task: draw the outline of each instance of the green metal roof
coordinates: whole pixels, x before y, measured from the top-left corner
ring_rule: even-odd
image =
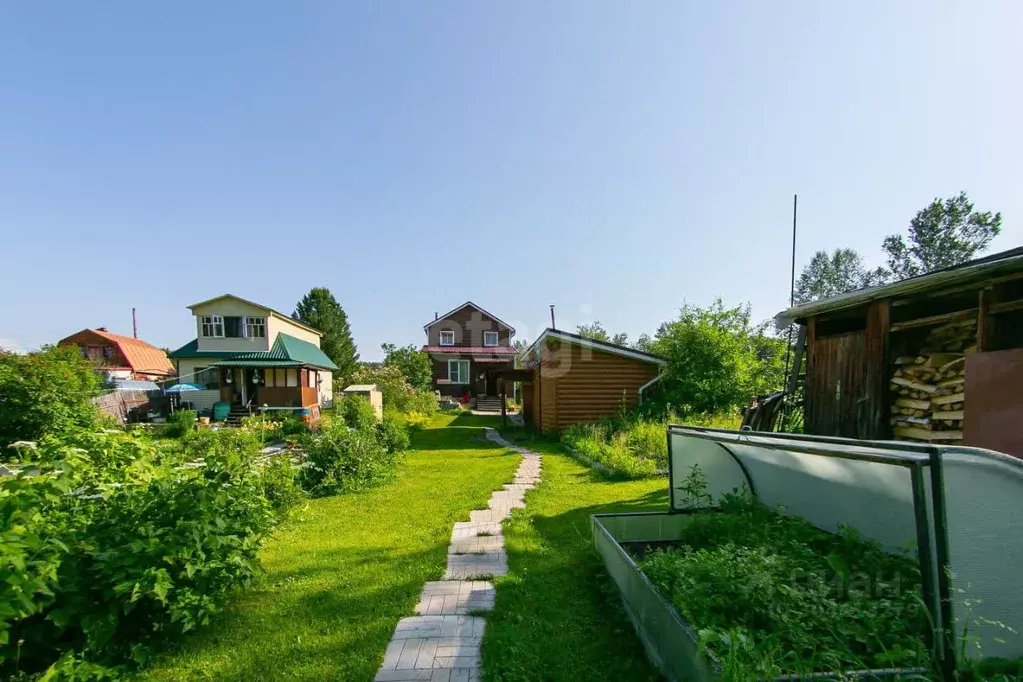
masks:
[[[215,367],[247,367],[270,368],[298,367],[302,365],[300,362],[291,360],[270,360],[248,359],[222,359],[211,364]]]
[[[279,332],[270,351],[249,352],[227,351],[199,351],[197,338],[169,354],[171,359],[194,358],[220,359],[212,365],[216,366],[246,366],[283,367],[304,365],[333,370],[338,368],[321,349],[314,344]]]

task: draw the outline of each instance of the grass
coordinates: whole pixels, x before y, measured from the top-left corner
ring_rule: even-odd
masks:
[[[372,680],[399,617],[411,615],[424,582],[442,577],[453,522],[466,520],[471,509],[485,507],[491,492],[510,480],[521,458],[483,440],[481,422],[441,414],[430,421],[428,429],[413,433],[412,451],[403,459],[395,482],[370,491],[314,500],[267,543],[260,556],[267,572],[210,625],[158,658],[143,677],[150,680],[277,680]]]
[[[662,478],[613,483],[564,453],[561,447],[548,441],[532,440],[522,444],[543,454],[542,484],[526,494],[527,508],[518,510],[503,524],[510,574],[497,579],[496,609],[488,616],[483,648],[484,675],[486,680],[518,681],[556,680],[560,682],[602,680],[643,681],[660,679],[648,662],[641,645],[620,604],[618,592],[592,548],[589,521],[590,514],[623,511],[667,510],[667,485]],[[515,430],[504,431],[514,441]]]

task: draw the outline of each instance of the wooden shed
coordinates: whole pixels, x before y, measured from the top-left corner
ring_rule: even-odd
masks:
[[[666,361],[658,356],[631,348],[589,339],[575,334],[548,328],[527,350],[524,364],[532,370],[532,380],[523,382],[523,413],[525,421],[544,431],[559,431],[573,424],[611,416],[623,407],[630,408],[635,406],[644,392],[660,378],[660,372]]]
[[[893,439],[983,447],[1023,457],[1023,366],[1023,247],[890,284],[867,288],[793,307],[775,317],[779,329],[794,322],[802,325],[797,346],[795,377],[805,348],[804,431],[809,434],[874,439]]]

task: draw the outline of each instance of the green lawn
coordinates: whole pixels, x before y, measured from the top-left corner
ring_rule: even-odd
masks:
[[[470,509],[485,508],[491,492],[511,479],[521,457],[484,441],[479,421],[443,416],[434,420],[430,429],[413,434],[413,450],[405,457],[394,483],[362,493],[313,500],[266,545],[261,557],[267,573],[251,589],[239,594],[232,606],[210,625],[158,660],[144,677],[154,680],[216,679],[221,680],[372,680],[398,619],[411,614],[425,581],[439,579],[444,571],[452,523],[467,519]]]
[[[626,482],[609,482],[567,455],[556,444],[532,440],[522,444],[544,454],[541,486],[526,495],[526,510],[518,510],[504,525],[510,575],[498,579],[495,609],[489,616],[483,647],[484,678],[495,681],[534,681],[655,680],[660,677],[650,666],[600,558],[592,551],[589,514],[619,511],[666,511],[668,480],[660,478]]]

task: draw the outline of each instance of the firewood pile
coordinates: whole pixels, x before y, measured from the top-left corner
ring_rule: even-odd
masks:
[[[933,329],[926,338],[918,355],[900,357],[895,360],[896,369],[890,381],[890,388],[894,395],[894,402],[891,409],[894,437],[900,440],[961,444],[963,439],[964,392],[965,380],[965,356],[976,351],[975,338],[975,326],[968,322],[964,324],[951,324]]]

